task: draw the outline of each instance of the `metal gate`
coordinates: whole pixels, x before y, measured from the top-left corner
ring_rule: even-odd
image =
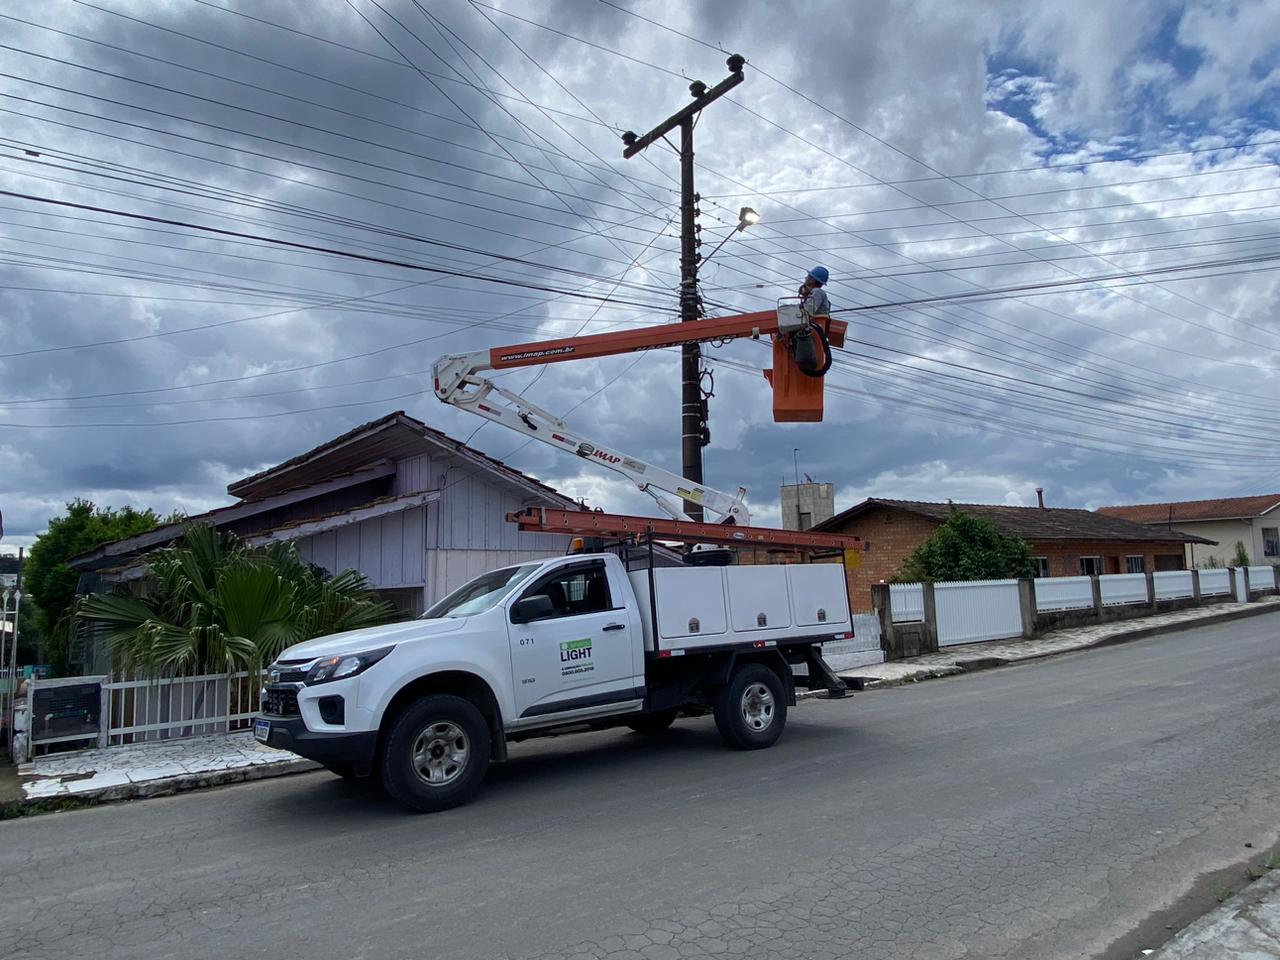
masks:
[[[1023,628],[1018,583],[1015,579],[1003,580],[939,583],[935,585],[935,604],[937,619],[938,645],[943,646],[1022,636]]]

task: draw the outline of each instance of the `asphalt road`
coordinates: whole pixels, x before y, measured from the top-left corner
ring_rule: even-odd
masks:
[[[344,958],[609,957],[914,958],[1078,958],[1119,955],[1116,941],[1181,897],[1202,878],[1280,839],[1280,617],[1273,614],[1015,667],[862,695],[841,702],[807,701],[794,711],[784,739],[770,752],[738,753],[723,749],[709,720],[683,721],[662,744],[615,731],[518,745],[476,804],[441,815],[414,817],[373,792],[322,773],[0,823],[0,955],[29,958]]]

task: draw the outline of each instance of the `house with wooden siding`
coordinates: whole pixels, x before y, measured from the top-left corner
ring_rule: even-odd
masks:
[[[362,425],[316,448],[227,486],[237,503],[189,517],[188,521],[206,521],[253,544],[293,540],[303,558],[334,574],[350,567],[364,574],[379,592],[415,614],[484,570],[564,553],[569,540],[565,536],[523,532],[505,517],[530,505],[574,509],[582,506],[542,483],[400,411]],[[104,545],[70,561],[81,573],[81,592],[143,576],[145,553],[175,541],[184,526],[176,523]]]
[[[1028,542],[1037,565],[1037,576],[1067,576],[1183,569],[1185,544],[1192,542],[1207,544],[1211,541],[1189,534],[1152,527],[1080,509],[969,504],[934,503],[870,498],[813,527],[817,531],[854,535],[865,541],[858,566],[849,570],[850,596],[856,609],[869,609],[871,584],[891,580],[914,549],[926,541],[947,518],[952,507],[991,521],[1002,534],[1019,536]]]

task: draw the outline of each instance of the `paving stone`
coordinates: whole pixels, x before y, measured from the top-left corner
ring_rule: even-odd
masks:
[[[66,752],[37,758],[21,770],[24,801],[33,802],[67,796],[113,799],[147,796],[241,780],[292,773],[317,767],[289,753],[256,742],[249,731],[168,741],[139,743],[97,750]]]

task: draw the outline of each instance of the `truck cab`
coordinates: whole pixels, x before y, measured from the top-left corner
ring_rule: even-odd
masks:
[[[843,694],[843,686],[821,660],[820,643],[851,635],[843,567],[829,564],[631,570],[615,553],[578,554],[489,571],[459,588],[416,620],[320,638],[289,647],[268,669],[254,736],[266,743],[311,758],[344,776],[376,776],[394,797],[418,810],[439,810],[467,801],[478,791],[489,763],[506,759],[507,743],[555,732],[626,725],[643,734],[659,734],[682,714],[713,713],[724,740],[743,750],[771,746],[781,734],[797,681]]]

